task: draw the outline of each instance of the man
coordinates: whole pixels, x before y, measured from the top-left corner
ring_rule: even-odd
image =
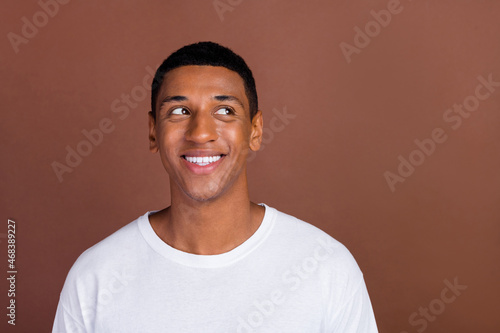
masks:
[[[160,211],[148,212],[83,253],[76,262],[69,273],[60,297],[53,332],[284,332],[288,333],[341,332],[378,332],[362,274],[352,256],[344,246],[317,228],[264,204],[255,204],[249,200],[246,171],[246,160],[249,150],[258,151],[262,140],[263,116],[259,109],[254,79],[243,59],[226,48],[212,42],[204,42],[186,46],[169,56],[158,69],[152,85],[152,110],[149,114],[149,133],[150,151],[158,152],[170,179],[171,205]]]

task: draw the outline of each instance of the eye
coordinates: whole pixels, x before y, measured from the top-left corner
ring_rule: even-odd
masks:
[[[174,109],[169,113],[172,115],[188,115],[189,113],[187,109],[183,107],[179,107]]]
[[[234,114],[234,110],[230,109],[232,108],[227,107],[223,107],[219,109],[215,112],[215,114],[222,115],[229,115]]]

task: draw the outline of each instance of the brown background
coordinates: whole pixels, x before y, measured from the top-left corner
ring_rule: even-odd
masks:
[[[163,208],[169,203],[168,178],[157,156],[148,152],[146,113],[149,109],[149,97],[140,96],[142,81],[166,56],[185,44],[209,39],[230,47],[245,58],[254,73],[267,128],[276,109],[296,116],[280,131],[268,130],[265,147],[249,165],[249,181],[252,201],[263,202],[322,228],[349,248],[364,272],[380,332],[416,332],[421,326],[409,325],[409,315],[439,298],[446,279],[468,286],[466,290],[426,327],[426,332],[499,332],[500,262],[500,87],[454,131],[442,118],[445,111],[474,93],[479,74],[500,82],[500,1],[401,1],[402,11],[347,63],[339,45],[342,41],[353,45],[356,25],[362,28],[373,19],[369,11],[385,9],[390,1],[290,1],[220,0],[230,9],[219,16],[212,1],[72,1],[59,7],[58,12],[16,53],[7,36],[10,31],[21,36],[24,16],[30,21],[41,8],[36,1],[2,0],[1,41],[1,155],[2,223],[0,231],[2,269],[6,275],[6,238],[8,217],[17,221],[17,327],[6,325],[7,282],[1,282],[2,332],[46,332],[50,331],[60,291],[69,268],[81,252],[146,211]],[[392,193],[384,177],[384,171],[397,172],[399,154],[406,158],[417,148],[413,140],[429,138],[434,128],[443,128],[448,138],[402,183],[397,183]],[[67,145],[74,149],[85,138],[81,131],[95,129],[103,118],[110,118],[114,128],[71,173],[64,173],[60,183],[51,166],[54,161],[65,163]],[[136,95],[128,115],[112,112],[112,101],[134,91]]]

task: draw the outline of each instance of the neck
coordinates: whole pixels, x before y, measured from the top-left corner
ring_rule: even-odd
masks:
[[[248,239],[259,227],[264,215],[265,208],[249,201],[248,189],[246,185],[246,176],[216,198],[205,201],[194,200],[178,189],[171,189],[172,197],[170,206],[157,214],[150,216],[151,223],[158,236],[169,245],[179,250],[190,253],[206,255],[220,254],[230,251]]]

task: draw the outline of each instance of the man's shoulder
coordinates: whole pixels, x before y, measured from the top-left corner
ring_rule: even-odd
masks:
[[[278,243],[292,255],[301,256],[303,257],[308,255],[319,261],[327,263],[331,263],[332,268],[344,272],[349,271],[361,274],[358,266],[353,256],[344,244],[314,225],[289,214],[276,210],[276,220],[273,241]]]
[[[292,215],[279,210],[275,209],[276,215],[276,219],[278,228],[283,228],[282,232],[283,231],[287,231],[291,233],[304,233],[304,235],[309,236],[315,237],[322,236],[328,236],[328,234],[322,230],[311,223],[303,220]]]
[[[121,265],[124,261],[128,261],[137,249],[141,240],[139,226],[140,221],[148,216],[145,214],[132,221],[97,243],[86,250],[80,255],[73,265],[68,276],[84,276],[88,273],[108,270],[117,265]]]
[[[332,248],[336,248],[340,250],[346,247],[339,241],[321,229],[310,222],[305,221],[292,215],[283,212],[276,209],[276,226],[275,224],[276,233],[283,237],[283,239],[288,239],[294,241],[300,239],[302,243],[317,243],[319,239],[327,241]]]

